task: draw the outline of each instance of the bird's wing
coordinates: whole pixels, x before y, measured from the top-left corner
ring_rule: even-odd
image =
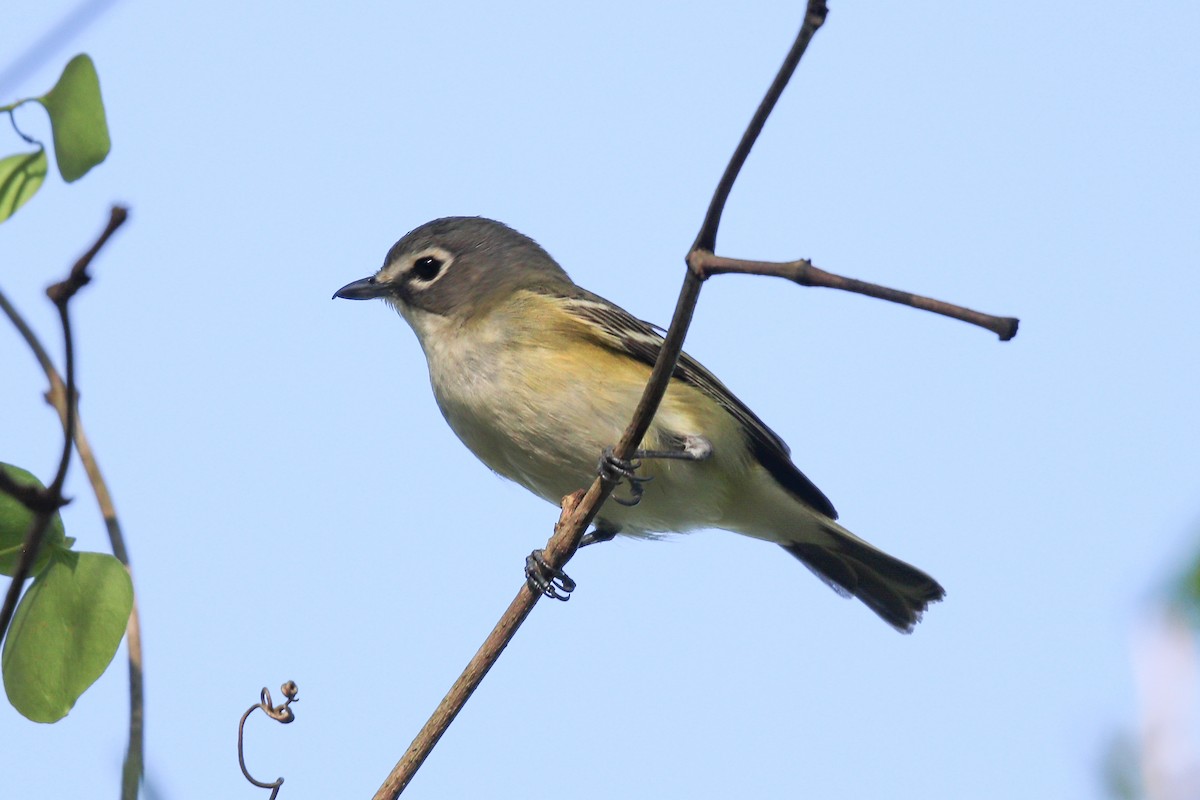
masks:
[[[673,376],[696,388],[717,402],[738,421],[756,458],[784,488],[817,511],[833,519],[837,519],[837,512],[827,497],[792,463],[787,444],[711,373],[685,353],[681,353]],[[636,318],[624,310],[585,290],[578,289],[577,293],[562,298],[570,312],[599,328],[601,342],[606,346],[626,353],[651,366],[655,364],[664,339],[651,324]]]

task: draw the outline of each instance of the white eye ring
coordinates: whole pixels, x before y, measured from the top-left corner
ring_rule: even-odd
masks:
[[[452,264],[454,259],[450,253],[440,248],[431,248],[418,254],[404,271],[403,277],[413,288],[425,289],[443,277]]]
[[[445,265],[445,262],[435,256],[429,255],[416,259],[409,271],[414,278],[424,283],[428,283],[434,280],[439,276]]]

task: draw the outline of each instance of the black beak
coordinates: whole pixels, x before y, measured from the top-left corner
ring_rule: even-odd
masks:
[[[378,298],[383,296],[388,292],[387,287],[379,282],[373,276],[349,283],[334,293],[333,298],[339,298],[361,300]]]

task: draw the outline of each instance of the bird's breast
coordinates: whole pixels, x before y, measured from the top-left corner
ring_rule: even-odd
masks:
[[[432,387],[441,412],[458,437],[487,466],[552,503],[593,482],[602,451],[618,442],[644,389],[650,368],[624,355],[586,341],[569,342],[526,338],[519,340],[447,334],[424,339]],[[673,382],[642,446],[659,450],[667,439],[685,435],[703,436],[714,444],[713,457],[706,461],[655,460],[644,463],[638,474],[652,479],[639,506],[629,508],[608,502],[599,516],[627,533],[680,530],[718,524],[731,487],[730,478],[743,468],[747,450],[733,420],[711,402],[698,407],[693,388]],[[618,487],[617,494],[623,497],[628,487]]]

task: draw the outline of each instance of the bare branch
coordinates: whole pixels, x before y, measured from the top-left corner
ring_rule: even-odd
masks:
[[[45,491],[34,486],[18,483],[5,472],[0,470],[0,491],[12,496],[20,502],[29,510],[35,512],[46,512],[50,515],[67,502],[66,500],[49,496]]]
[[[124,565],[132,580],[132,573],[119,519],[107,485],[78,415],[77,401],[68,403],[68,397],[78,400],[73,385],[73,353],[68,361],[69,391],[41,342],[14,306],[0,292],[0,307],[23,338],[43,370],[50,385],[44,398],[58,413],[66,438],[67,460],[72,439],[88,477],[106,525],[114,555]],[[126,631],[126,639],[129,667],[130,703],[129,742],[123,770],[122,795],[123,800],[136,800],[143,768],[144,752],[144,708],[143,665],[139,614],[135,595]],[[107,225],[96,241],[73,266],[66,279],[46,291],[63,315],[70,299],[89,279],[86,270],[101,248],[128,217],[127,209],[114,206]],[[6,630],[12,613],[7,597],[4,614],[0,614],[0,632]],[[9,591],[14,608],[20,589],[15,575]],[[24,554],[31,566],[37,552],[32,553],[28,536]],[[55,509],[67,501],[61,497],[61,485],[57,496],[46,499],[56,502]],[[0,472],[0,490],[9,490],[7,476]],[[27,576],[28,567],[17,572]]]
[[[1017,319],[1000,318],[927,298],[824,272],[805,260],[778,264],[722,258],[714,255],[717,232],[724,207],[739,172],[811,40],[828,15],[824,0],[810,0],[800,32],[747,128],[721,178],[687,260],[688,267],[673,317],[646,387],[627,429],[614,449],[615,457],[625,459],[631,457],[647,432],[673,374],[704,281],[711,275],[738,272],[786,277],[802,285],[835,288],[865,294],[960,319],[993,330],[1004,341],[1016,335]],[[399,796],[542,595],[525,585],[374,797],[378,800],[392,800]],[[598,476],[588,489],[564,498],[562,511],[553,536],[542,554],[552,568],[561,569],[577,550],[583,534],[616,483]]]
[[[113,234],[128,218],[128,209],[114,205],[110,211],[110,218],[105,228],[90,248],[78,259],[65,279],[47,288],[46,293],[56,306],[65,307],[76,292],[90,281],[87,270],[91,262]]]
[[[141,778],[144,748],[144,713],[143,664],[140,630],[140,616],[135,595],[126,632],[130,690],[130,732],[122,783],[122,797],[126,800],[136,800],[138,787]],[[120,522],[109,490],[76,408],[74,441],[77,453],[88,477],[105,523],[114,555],[124,564],[132,580],[132,572]],[[57,412],[65,432],[67,419],[66,388],[62,379],[40,340],[4,294],[0,291],[0,307],[26,342],[47,377],[49,388],[44,395],[45,399]],[[0,490],[7,490],[10,482],[5,474],[0,473]],[[30,492],[29,487],[16,487],[23,492]]]
[[[719,274],[750,274],[785,278],[803,286],[833,288],[869,296],[954,318],[993,331],[1003,342],[1012,339],[1017,333],[1019,320],[1011,317],[998,317],[934,299],[827,272],[816,267],[807,259],[784,262],[766,262],[727,258],[703,251],[693,251],[689,256],[689,266],[702,279]]]
[[[70,459],[75,430],[74,346],[69,313],[69,301],[79,289],[88,282],[87,267],[103,245],[127,218],[126,209],[114,206],[107,225],[96,241],[74,265],[66,279],[48,288],[47,293],[58,309],[65,345],[65,390],[67,398],[64,426],[64,444],[55,478],[42,493],[41,507],[45,509],[52,505],[55,510],[66,502],[61,493]],[[45,532],[54,511],[40,510],[35,506],[25,503],[35,514],[35,519],[24,541],[21,557],[18,562],[0,611],[0,635],[7,631],[21,591],[40,549]],[[7,489],[9,481],[0,481],[0,488]],[[23,332],[29,331],[28,327],[24,326]]]
[[[766,122],[804,54],[812,38],[825,21],[828,13],[824,0],[810,0],[807,5],[804,23],[784,61],[750,121],[717,186],[698,234],[691,250],[715,251],[717,233],[724,207],[735,181],[751,151]]]
[[[393,800],[403,791],[445,731],[508,644],[541,595],[524,585],[487,639],[375,795],[375,800]],[[705,244],[711,249],[724,205],[739,170],[813,35],[823,22],[826,14],[824,0],[810,0],[804,23],[792,48],[754,116],[718,186],[694,247]],[[673,372],[699,295],[702,278],[689,268],[670,327],[645,390],[629,425],[614,451],[617,458],[629,458],[647,431]],[[548,565],[561,569],[578,549],[580,540],[602,504],[616,484],[598,476],[581,498],[579,492],[564,499],[562,513],[543,555]]]
[[[542,595],[524,584],[500,619],[374,796],[374,800],[392,800],[400,795],[513,637]],[[578,539],[587,523],[580,524],[573,516],[585,494],[582,490],[563,498],[561,515],[544,553],[548,563],[565,563],[578,545]],[[597,490],[598,480],[588,492]]]

